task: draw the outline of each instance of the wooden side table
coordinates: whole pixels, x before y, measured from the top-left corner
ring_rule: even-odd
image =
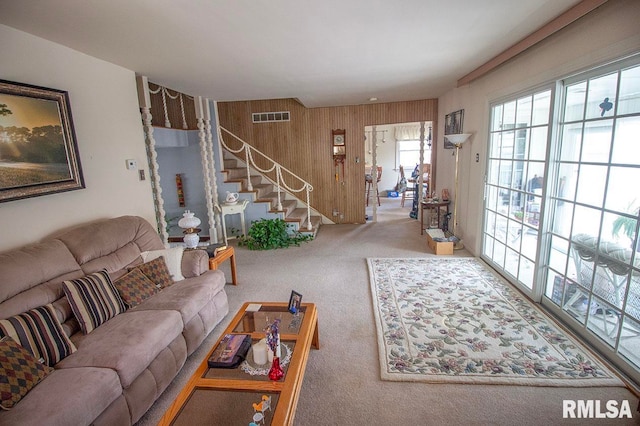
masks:
[[[215,257],[211,257],[209,260],[209,270],[217,270],[218,268],[225,260],[230,259],[231,272],[232,276],[232,281],[233,285],[237,285],[236,263],[235,256],[235,252],[233,247],[227,247],[227,248],[218,252]]]
[[[441,207],[446,207],[447,215],[449,212],[449,206],[450,202],[448,199],[447,201],[433,202],[421,201],[420,212],[421,234],[422,236],[424,233],[424,209],[436,209],[437,213],[438,226],[440,226],[440,211]]]

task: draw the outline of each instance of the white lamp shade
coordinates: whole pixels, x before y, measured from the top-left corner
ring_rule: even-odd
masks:
[[[450,142],[456,145],[459,145],[467,141],[471,135],[470,133],[463,133],[461,134],[457,134],[445,135],[445,136],[449,141]]]
[[[201,221],[200,219],[194,216],[194,213],[188,210],[183,214],[183,218],[179,220],[178,225],[179,227],[184,229],[195,228],[200,225]]]

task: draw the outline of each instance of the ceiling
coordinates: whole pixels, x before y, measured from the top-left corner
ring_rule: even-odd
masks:
[[[0,23],[35,35],[148,76],[151,81],[182,92],[222,101],[285,98],[296,98],[307,107],[350,105],[368,103],[372,96],[383,102],[436,98],[456,86],[456,81],[574,5],[581,0],[321,0],[190,0],[186,1],[164,0],[32,0],[26,1],[0,0]]]

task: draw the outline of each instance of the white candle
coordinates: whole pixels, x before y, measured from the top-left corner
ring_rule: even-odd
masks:
[[[265,342],[260,341],[252,346],[254,362],[259,365],[263,365],[263,364],[267,363],[267,346]]]

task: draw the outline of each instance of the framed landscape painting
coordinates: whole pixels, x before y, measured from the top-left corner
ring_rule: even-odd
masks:
[[[0,203],[19,199],[84,188],[84,182],[72,120],[68,93],[63,91],[0,80]]]

